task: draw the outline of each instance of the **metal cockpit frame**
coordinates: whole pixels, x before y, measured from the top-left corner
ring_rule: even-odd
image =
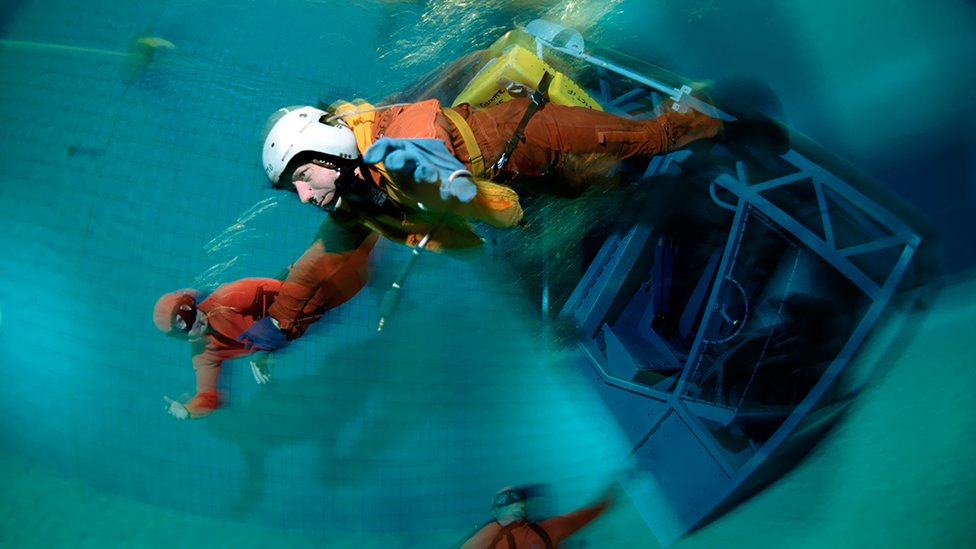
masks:
[[[639,184],[646,185],[663,176],[697,181],[717,207],[733,214],[724,247],[711,261],[697,290],[698,316],[689,315],[695,338],[686,354],[678,357],[667,341],[649,326],[654,314],[651,304],[637,303],[626,327],[620,312],[630,302],[635,270],[645,272],[658,233],[654,223],[635,223],[609,236],[559,314],[579,330],[576,359],[580,371],[600,394],[634,445],[628,460],[630,497],[662,545],[670,544],[764,482],[779,468],[775,462],[828,423],[841,407],[836,391],[839,378],[878,323],[909,270],[922,237],[916,230],[837,175],[795,148],[782,156],[763,151],[733,151],[729,166],[703,170],[694,153],[685,149],[652,159]],[[749,223],[782,236],[797,254],[786,288],[797,273],[801,255],[822,271],[831,270],[863,295],[863,302],[842,346],[801,400],[784,407],[746,407],[745,391],[734,400],[722,393],[721,382],[710,382],[702,362],[709,362],[720,377],[722,362],[713,355],[729,356],[746,323],[757,323],[763,311],[751,309],[744,282],[735,274]],[[694,109],[716,118],[735,119],[695,96],[692,87],[682,82],[675,86],[585,52],[583,37],[575,30],[537,19],[524,28],[537,40],[537,55],[544,60],[554,52],[586,62],[599,71],[599,89],[588,90],[606,110],[624,116],[647,117],[647,106],[668,97],[676,110]],[[723,447],[717,434],[765,420],[779,426],[761,442],[748,439],[749,447],[736,452]],[[650,353],[673,367],[651,383],[639,381]],[[658,219],[662,205],[647,201],[639,219]],[[745,297],[733,313],[727,302],[737,294]],[[752,372],[747,391],[760,371],[761,358]],[[866,380],[874,365],[859,365]],[[702,389],[704,382],[713,383],[710,392]],[[752,171],[763,175],[753,182]],[[723,354],[714,350],[725,344]]]

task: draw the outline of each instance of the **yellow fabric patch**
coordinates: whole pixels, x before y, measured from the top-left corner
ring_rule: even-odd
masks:
[[[456,214],[466,218],[479,220],[495,228],[502,229],[513,228],[522,220],[523,212],[519,202],[519,195],[509,187],[484,179],[475,178],[474,181],[478,189],[477,195],[471,202],[460,204],[455,210]]]
[[[331,106],[340,118],[354,133],[360,153],[364,155],[366,151],[373,143],[372,137],[373,131],[373,125],[378,109],[371,104],[361,99],[356,99],[351,102],[343,100],[338,100]],[[381,163],[373,165],[385,180],[390,180],[387,171]]]
[[[332,106],[336,115],[340,115],[340,120],[353,130],[361,155],[372,143],[372,126],[375,119],[376,111],[374,106],[360,99],[357,99],[352,102],[341,100],[335,102]]]

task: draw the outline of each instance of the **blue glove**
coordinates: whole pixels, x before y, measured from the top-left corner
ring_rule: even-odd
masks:
[[[462,202],[468,202],[474,198],[477,193],[477,186],[470,180],[473,176],[460,161],[450,153],[445,143],[441,139],[384,138],[379,139],[368,148],[363,158],[366,163],[371,164],[382,162],[386,169],[401,177],[410,177],[418,183],[440,184],[440,198],[446,200],[452,196],[457,198]]]
[[[236,341],[245,343],[245,349],[250,352],[263,351],[273,351],[288,346],[289,342],[285,336],[273,322],[271,316],[260,319],[238,337]]]

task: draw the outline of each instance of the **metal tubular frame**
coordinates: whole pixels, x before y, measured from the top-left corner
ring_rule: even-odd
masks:
[[[794,150],[780,157],[777,166],[783,175],[758,183],[751,183],[746,163],[737,161],[735,177],[724,172],[708,181],[708,192],[717,206],[735,212],[707,300],[702,304],[703,318],[672,390],[662,390],[618,376],[604,366],[604,360],[594,338],[604,324],[621,285],[649,240],[653,228],[636,224],[623,233],[609,237],[560,313],[579,326],[582,339],[577,345],[581,371],[608,400],[646,398],[646,416],[641,419],[618,416],[618,421],[647,426],[633,437],[635,445],[626,462],[633,466],[630,479],[645,489],[637,506],[663,546],[674,542],[735,491],[785,441],[822,398],[878,320],[906,272],[921,239],[914,230],[835,175]],[[690,381],[708,346],[705,336],[725,281],[732,276],[737,251],[751,210],[759,213],[805,248],[812,251],[854,284],[871,302],[839,352],[806,396],[794,406],[773,434],[760,446],[752,443],[751,457],[735,460],[717,444],[705,423],[730,425],[741,409],[744,393],[736,406],[725,408],[686,397]],[[657,93],[675,100],[677,109],[693,108],[713,117],[731,120],[735,118],[691,96],[690,86],[673,87],[584,52],[583,38],[576,30],[537,20],[525,28],[536,37],[540,59],[547,48],[572,56],[638,83],[613,98],[611,82],[601,78],[599,94],[602,103],[620,112],[641,106],[635,102]],[[679,485],[656,474],[669,452],[688,451],[687,459],[711,468],[712,459],[722,471],[708,487],[708,495],[682,495]],[[764,194],[802,182],[812,182],[823,229],[823,239],[774,203]],[[894,248],[895,262],[880,284],[850,260],[859,254]],[[690,151],[678,151],[652,160],[643,178],[684,173]],[[861,243],[839,249],[832,211],[842,212],[868,237]],[[658,445],[657,434],[666,424],[697,444],[697,449],[677,449]],[[720,201],[716,193],[718,186],[736,197],[735,203]],[[678,501],[688,496],[688,509]]]

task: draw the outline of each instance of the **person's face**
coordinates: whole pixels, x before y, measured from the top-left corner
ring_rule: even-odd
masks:
[[[202,336],[206,332],[207,324],[206,315],[198,309],[195,312],[195,318],[188,330],[186,323],[182,317],[178,316],[175,319],[175,326],[179,332],[186,332],[186,337],[191,338]],[[190,310],[189,305],[182,305],[180,309]]]
[[[206,332],[208,325],[206,314],[198,309],[197,308],[195,320],[188,333],[189,337],[193,338],[202,336]]]
[[[339,172],[336,166],[330,163],[319,164],[315,163],[307,163],[297,168],[293,175],[292,182],[302,202],[312,204],[320,208],[332,202],[336,192],[336,182],[339,176]]]
[[[526,505],[524,501],[518,501],[520,502],[513,503],[497,510],[497,521],[503,526],[513,522],[525,519],[527,515],[526,509]]]

